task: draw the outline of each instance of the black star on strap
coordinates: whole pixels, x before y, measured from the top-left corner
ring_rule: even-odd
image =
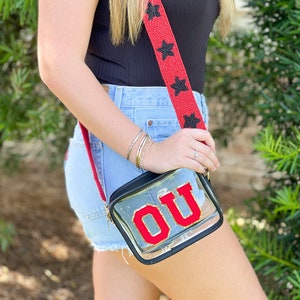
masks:
[[[199,120],[195,115],[195,113],[192,113],[190,116],[186,115],[184,117],[185,122],[184,124],[184,128],[196,128],[198,123],[200,122],[200,118]]]
[[[169,43],[169,44],[164,40],[163,39],[162,46],[156,50],[158,50],[158,51],[162,53],[162,59],[164,60],[169,56],[174,56],[174,52],[172,51],[174,44],[175,43]]]
[[[175,93],[175,96],[178,96],[180,92],[185,91],[189,90],[188,89],[185,83],[186,83],[186,79],[184,79],[180,80],[179,77],[176,76],[175,79],[175,83],[174,83],[170,86],[174,89]]]
[[[146,13],[147,15],[148,13],[148,20],[152,20],[156,17],[160,17],[161,16],[159,10],[159,5],[152,5],[149,1],[147,6]]]

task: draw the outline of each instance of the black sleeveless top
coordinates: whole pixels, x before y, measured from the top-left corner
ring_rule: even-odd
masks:
[[[90,41],[86,58],[86,63],[101,83],[106,83],[129,86],[165,86],[150,42],[144,26],[137,41],[133,46],[129,40],[118,46],[112,45],[110,38],[109,27],[110,19],[109,15],[108,0],[100,0],[96,9]],[[218,0],[164,0],[163,3],[180,50],[193,90],[203,93],[204,84],[206,50],[209,36],[215,20],[219,13],[219,4]]]

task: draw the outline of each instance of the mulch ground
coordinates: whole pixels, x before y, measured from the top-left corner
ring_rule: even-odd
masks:
[[[66,195],[62,170],[50,170],[46,167],[27,165],[22,172],[12,177],[1,174],[0,185],[0,217],[14,225],[17,233],[13,245],[4,253],[0,253],[0,299],[31,299],[63,300],[70,299],[92,299],[91,268],[91,258],[92,252],[73,213],[69,207]]]

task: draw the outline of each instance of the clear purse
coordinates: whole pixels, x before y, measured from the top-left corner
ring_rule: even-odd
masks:
[[[223,221],[223,215],[214,192],[207,177],[203,175],[187,169],[178,169],[176,170],[162,174],[158,174],[147,172],[139,176],[116,190],[111,196],[108,208],[110,217],[126,241],[131,251],[139,261],[145,264],[154,264],[176,253],[204,237],[220,227]]]

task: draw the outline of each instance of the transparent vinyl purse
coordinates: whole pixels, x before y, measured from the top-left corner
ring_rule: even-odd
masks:
[[[145,264],[151,264],[156,263],[174,254],[197,241],[206,236],[220,227],[223,221],[223,214],[209,181],[206,176],[187,169],[179,169],[162,174],[158,174],[147,172],[139,176],[116,190],[110,197],[110,202],[108,207],[111,219],[117,227],[127,243],[132,252],[139,261]]]

